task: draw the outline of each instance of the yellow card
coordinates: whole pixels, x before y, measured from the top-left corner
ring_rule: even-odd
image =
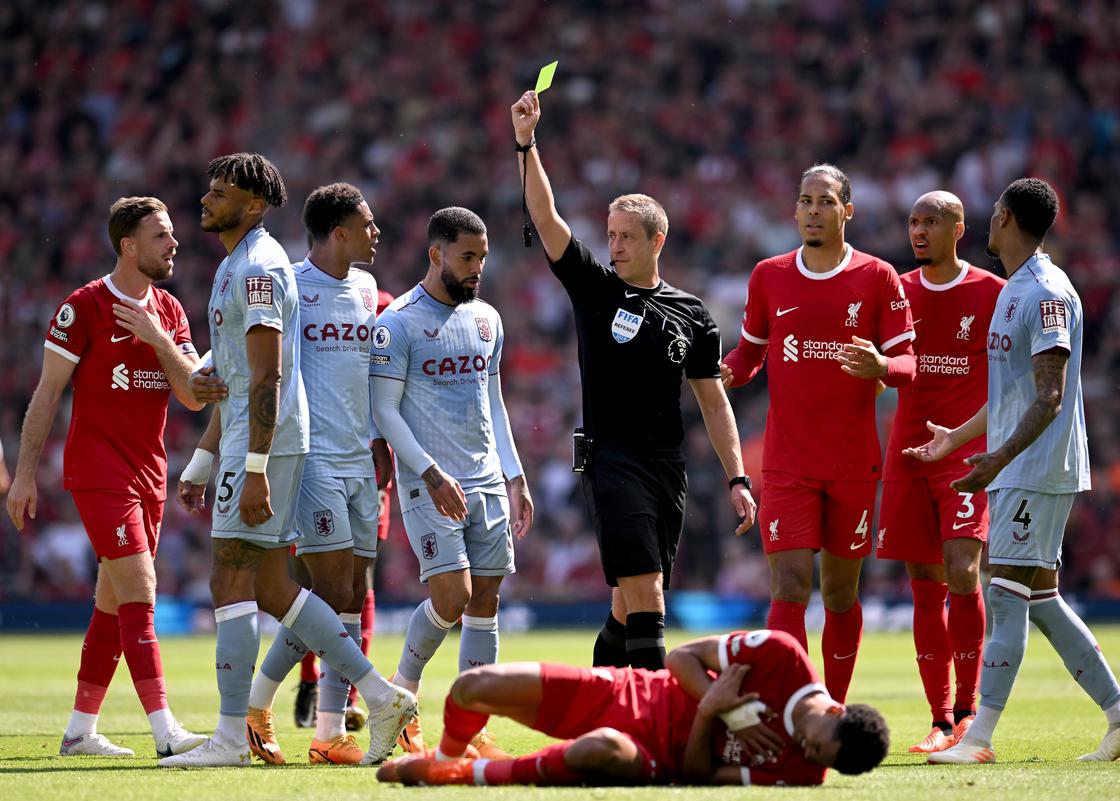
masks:
[[[544,91],[550,87],[557,67],[558,61],[554,61],[541,68],[536,84],[535,90],[538,94]]]

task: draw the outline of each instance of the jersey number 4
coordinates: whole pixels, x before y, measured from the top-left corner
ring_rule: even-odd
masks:
[[[1028,530],[1031,522],[1031,517],[1027,509],[1028,500],[1023,498],[1018,509],[1012,519],[1013,522],[1020,523],[1024,530]]]

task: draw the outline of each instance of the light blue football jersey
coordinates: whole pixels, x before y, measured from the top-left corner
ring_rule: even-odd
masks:
[[[495,308],[478,299],[453,306],[438,302],[419,285],[393,301],[378,319],[370,361],[370,380],[395,380],[405,382],[399,412],[422,448],[436,461],[440,468],[458,481],[465,492],[504,493],[504,480],[497,451],[488,392],[490,376],[498,374],[503,342],[502,322]],[[429,498],[421,477],[397,458],[397,480],[402,509],[409,508]]]
[[[308,453],[309,445],[308,406],[300,371],[298,336],[299,312],[294,272],[283,248],[262,226],[248,232],[221,264],[216,272],[208,309],[213,366],[229,387],[228,397],[220,403],[222,429],[221,448],[223,456],[243,456],[249,448],[249,387],[251,375],[247,357],[245,335],[253,326],[262,325],[282,332],[280,402],[271,453],[278,456]]]
[[[371,422],[368,376],[370,345],[376,325],[377,284],[369,271],[351,268],[346,278],[338,279],[322,271],[308,257],[293,266],[299,293],[300,323],[300,366],[310,411],[310,451],[304,467],[304,476],[373,477],[375,473],[369,446]]]
[[[988,489],[1017,488],[1055,494],[1073,493],[1090,489],[1089,459],[1081,380],[1083,313],[1081,302],[1067,275],[1044,254],[1035,254],[1014,273],[999,294],[989,330],[988,416],[987,449],[994,452],[1009,438],[1037,396],[1034,380],[1032,356],[1057,346],[1069,351],[1064,394],[1059,414],[1032,444],[1017,456],[995,479]]]

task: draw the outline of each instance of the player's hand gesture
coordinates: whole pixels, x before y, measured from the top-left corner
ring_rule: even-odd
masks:
[[[739,520],[739,524],[735,530],[736,536],[740,536],[750,529],[755,521],[757,509],[756,503],[748,489],[744,486],[737,484],[730,490],[732,506]]]
[[[536,126],[540,119],[541,113],[539,99],[535,91],[528,90],[521,97],[511,108],[511,115],[516,139],[520,145],[526,145],[531,141]]]
[[[24,518],[25,512],[30,519],[35,519],[37,511],[37,489],[33,478],[29,479],[17,474],[8,492],[6,504],[8,514],[17,530],[22,531],[24,526]]]
[[[180,480],[177,487],[176,499],[180,506],[191,515],[199,516],[205,507],[205,492],[208,484],[196,484]]]
[[[441,514],[453,520],[461,522],[466,519],[467,508],[465,495],[459,483],[453,478],[445,473],[436,465],[432,465],[421,476],[425,483],[437,511]]]
[[[524,475],[512,479],[509,483],[509,495],[513,522],[511,526],[513,535],[519,540],[527,535],[532,525],[534,516],[534,505],[528,489]]]
[[[927,420],[926,427],[933,435],[933,439],[921,446],[902,449],[902,454],[925,462],[933,462],[942,459],[950,454],[956,447],[952,437],[952,430]]]
[[[879,353],[872,342],[853,335],[852,343],[843,345],[838,354],[838,359],[844,372],[855,377],[866,379],[877,379],[887,373],[887,359]]]
[[[720,376],[721,382],[725,391],[730,388],[734,378],[732,370],[726,363],[721,361],[719,366],[720,370]]]
[[[167,338],[167,334],[162,328],[158,316],[149,312],[136,303],[122,299],[118,302],[113,304],[112,310],[117,320],[117,324],[134,335],[143,342],[153,346],[161,340]]]
[[[751,667],[741,663],[731,663],[711,684],[699,704],[700,711],[710,715],[718,715],[732,710],[747,703],[760,700],[757,693],[742,693],[742,684]],[[743,743],[746,753],[763,761],[778,753],[784,747],[780,737],[766,725],[766,721],[774,717],[773,711],[763,707],[758,714],[761,719],[759,723],[740,729],[734,730],[733,734]]]
[[[963,459],[964,463],[970,465],[973,469],[966,475],[950,484],[951,488],[959,492],[974,493],[984,490],[1007,465],[1007,461],[997,453],[978,453]]]
[[[196,401],[203,403],[215,403],[225,399],[228,395],[228,387],[222,378],[217,375],[213,366],[199,368],[191,374],[188,381],[188,386]]]
[[[268,480],[266,474],[262,473],[246,472],[244,483],[239,501],[240,518],[246,525],[253,526],[262,525],[274,516],[270,503],[270,493]]]

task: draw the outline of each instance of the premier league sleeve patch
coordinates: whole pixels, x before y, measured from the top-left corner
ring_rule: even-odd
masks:
[[[58,327],[64,329],[70,327],[76,319],[76,314],[73,306],[69,303],[63,303],[56,316],[56,323]]]
[[[250,276],[245,278],[247,308],[251,310],[256,309],[270,309],[273,305],[273,282],[271,276]]]
[[[1068,332],[1067,310],[1064,302],[1060,300],[1040,300],[1039,305],[1042,328],[1042,333],[1047,334]]]

